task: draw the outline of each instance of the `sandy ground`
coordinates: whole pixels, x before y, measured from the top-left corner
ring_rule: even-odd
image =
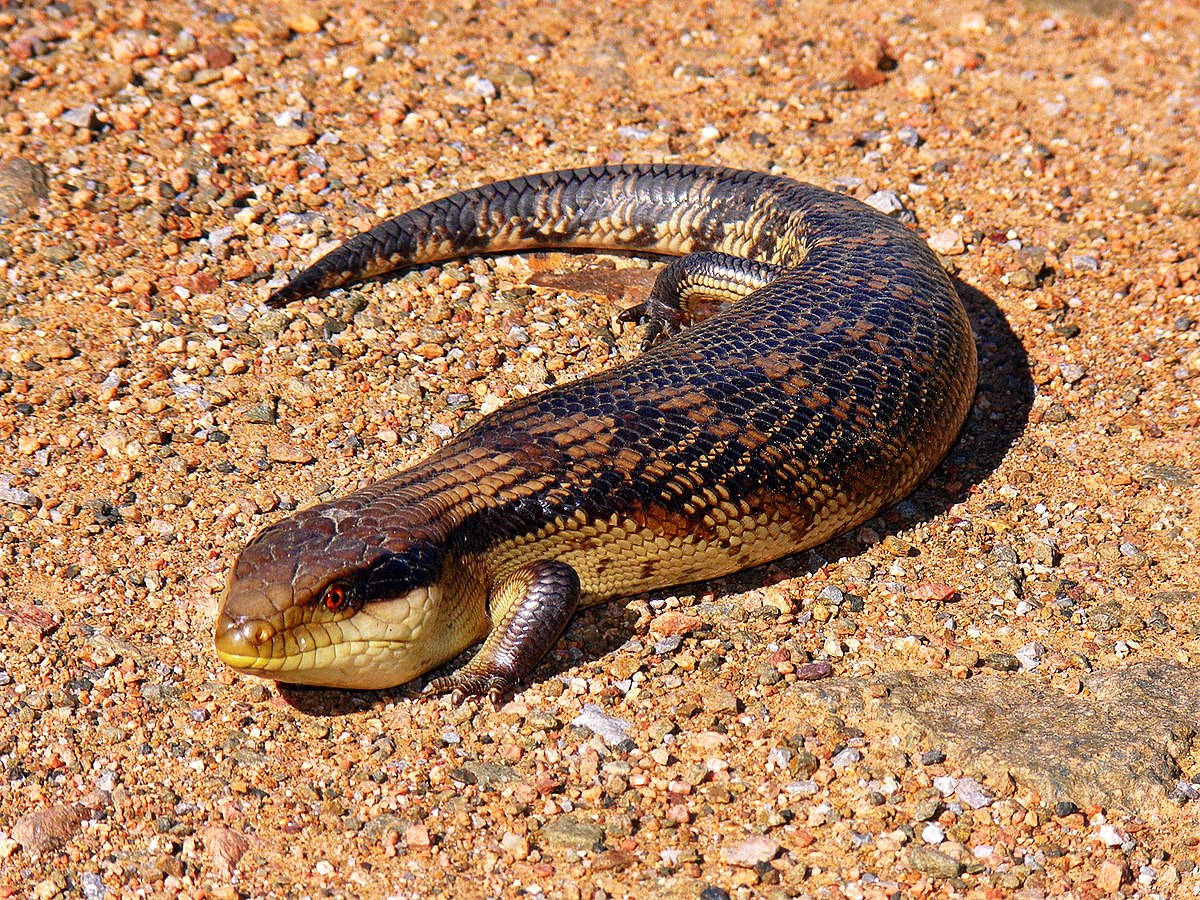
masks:
[[[1027,780],[865,714],[851,719],[805,700],[803,678],[824,673],[864,680],[894,671],[967,682],[992,676],[1086,698],[1089,675],[1163,659],[1188,671],[1200,655],[1198,450],[1200,14],[1191,2],[1121,5],[738,3],[346,3],[329,5],[0,4],[0,404],[0,888],[15,896],[810,896],[1189,896],[1198,889],[1194,730],[1172,736],[1182,787],[1152,803],[1078,802],[1041,795]],[[414,687],[374,693],[292,690],[232,674],[212,654],[211,622],[228,565],[253,533],[300,505],[336,495],[424,454],[504,400],[636,354],[637,330],[610,326],[610,313],[645,290],[647,261],[555,254],[458,262],[271,313],[262,304],[270,285],[324,247],[424,198],[521,172],[605,162],[679,160],[778,170],[909,214],[963,283],[981,346],[981,390],[965,436],[932,480],[905,504],[817,552],[710,584],[609,605],[582,614],[524,691],[500,709],[419,697]]]

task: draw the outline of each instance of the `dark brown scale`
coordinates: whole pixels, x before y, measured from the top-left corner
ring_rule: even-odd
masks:
[[[583,602],[719,574],[819,543],[906,495],[948,451],[966,415],[975,385],[975,346],[959,299],[935,257],[914,232],[858,202],[790,179],[736,170],[664,165],[601,167],[524,177],[456,194],[397,217],[351,240],[303,272],[269,299],[271,306],[402,267],[476,252],[543,247],[629,248],[694,253],[668,269],[649,305],[652,336],[685,326],[691,296],[716,283],[713,294],[743,298],[613,369],[510,404],[479,422],[424,462],[388,481],[292,517],[260,535],[236,562],[224,611],[227,621],[268,618],[290,590],[293,603],[308,602],[335,578],[392,564],[415,545],[436,547],[443,566],[464,569],[487,595],[529,561],[522,540],[549,528],[544,554],[578,571]],[[578,524],[633,520],[676,541],[691,535],[714,541],[730,511],[764,517],[796,537],[783,546],[733,542],[693,561],[657,563],[649,547],[630,578],[608,585],[593,570],[611,571],[616,550],[604,535],[583,534]],[[510,620],[524,622],[535,608],[526,603]],[[691,230],[681,235],[670,223],[691,218]]]

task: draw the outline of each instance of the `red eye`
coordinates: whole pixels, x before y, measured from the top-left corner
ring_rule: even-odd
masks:
[[[346,604],[348,599],[348,595],[345,587],[339,584],[335,584],[328,587],[325,591],[323,597],[323,603],[326,608],[331,611],[337,611],[343,608]]]

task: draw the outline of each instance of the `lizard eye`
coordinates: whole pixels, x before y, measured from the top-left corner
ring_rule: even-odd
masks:
[[[321,601],[326,609],[332,612],[340,611],[351,604],[351,592],[346,584],[339,582],[334,582],[325,589]]]

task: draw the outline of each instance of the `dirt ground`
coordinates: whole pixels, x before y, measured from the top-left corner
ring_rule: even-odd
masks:
[[[1200,11],[1194,3],[835,2],[347,2],[335,4],[0,2],[0,836],[0,890],[7,896],[461,896],[1168,897],[1200,893],[1198,708],[1182,691],[1137,707],[1182,718],[1092,775],[1069,728],[1043,751],[988,756],[1003,724],[979,716],[980,751],[938,734],[939,716],[888,717],[888,699],[904,677],[997,695],[1063,698],[1115,716],[1093,744],[1131,717],[1096,680],[1165,665],[1182,686],[1200,660],[1200,401],[1200,149]],[[422,200],[488,180],[561,167],[635,161],[702,161],[783,173],[861,197],[914,223],[960,281],[981,348],[981,388],[963,438],[928,484],[897,508],[817,551],[712,583],[608,604],[581,614],[526,687],[500,709],[419,696],[419,685],[374,693],[291,689],[230,673],[211,651],[212,621],[230,562],[255,532],[294,509],[416,460],[505,400],[636,355],[639,332],[610,319],[647,287],[650,260],[555,253],[461,261],[271,311],[262,302],[273,284],[332,244]],[[827,673],[861,698],[856,707],[815,694]],[[1059,706],[1032,700],[1053,733]]]

